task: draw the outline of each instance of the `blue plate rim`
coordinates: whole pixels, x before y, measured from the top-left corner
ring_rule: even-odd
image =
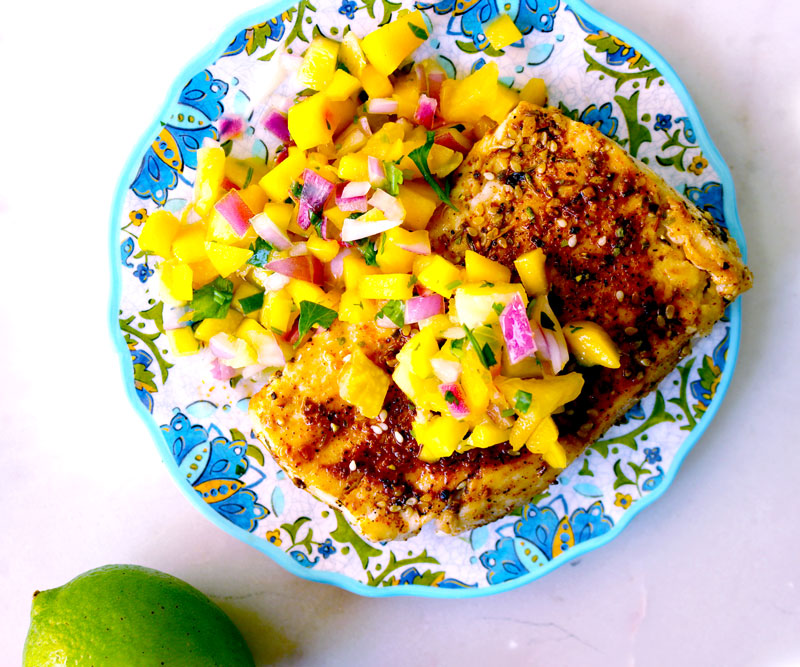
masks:
[[[261,22],[295,5],[293,0],[276,0],[246,13],[229,23],[218,39],[209,45],[185,66],[170,88],[157,116],[142,135],[124,166],[112,203],[109,248],[111,271],[111,293],[108,312],[110,333],[119,357],[126,393],[135,410],[145,423],[169,472],[184,495],[214,525],[265,554],[291,573],[304,579],[334,586],[365,597],[415,596],[442,599],[471,598],[497,594],[523,586],[604,545],[619,535],[635,516],[664,494],[671,485],[686,457],[718,412],[732,380],[739,352],[741,335],[741,300],[737,299],[730,307],[730,340],[725,366],[716,392],[705,414],[681,445],[660,485],[633,505],[607,533],[575,546],[538,570],[505,582],[480,588],[449,589],[415,584],[385,587],[372,587],[341,574],[305,568],[280,549],[235,526],[215,512],[177,474],[177,468],[169,464],[172,457],[160,427],[136,395],[130,353],[119,326],[119,309],[121,298],[121,269],[119,265],[119,222],[128,190],[146,151],[160,127],[159,119],[165,116],[187,81],[195,74],[215,61],[241,30]],[[597,11],[583,0],[570,0],[565,6],[602,29],[620,38],[640,52],[656,67],[678,96],[692,123],[703,151],[719,176],[723,187],[723,210],[729,230],[737,241],[745,261],[747,257],[746,243],[737,208],[734,182],[729,169],[711,138],[696,106],[683,82],[668,62],[647,42],[628,29]]]

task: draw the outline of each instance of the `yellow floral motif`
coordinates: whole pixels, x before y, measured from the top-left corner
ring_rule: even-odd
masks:
[[[141,226],[147,219],[148,215],[146,209],[142,208],[134,211],[129,211],[129,218],[131,223],[136,226]]]
[[[281,546],[282,542],[280,535],[280,530],[278,529],[267,532],[265,536],[267,540],[271,543],[276,546]]]
[[[620,492],[616,492],[616,497],[614,503],[615,505],[624,509],[628,509],[631,505],[632,501],[632,498],[630,494],[624,494]]]
[[[691,163],[688,167],[689,171],[697,175],[701,175],[709,163],[702,155],[699,155],[694,157]]]

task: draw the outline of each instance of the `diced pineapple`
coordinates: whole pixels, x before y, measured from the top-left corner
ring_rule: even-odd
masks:
[[[195,354],[200,350],[200,345],[193,333],[191,327],[184,327],[165,331],[170,348],[174,355],[179,356],[187,356]]]
[[[331,83],[335,73],[340,43],[321,36],[316,36],[304,53],[302,64],[297,72],[297,79],[303,86],[318,91],[322,90]]]
[[[357,77],[341,69],[337,69],[334,74],[331,82],[325,90],[325,94],[331,101],[342,101],[347,99],[359,91],[362,87],[361,83]]]
[[[241,322],[243,318],[241,313],[229,307],[227,314],[224,318],[207,318],[201,321],[194,332],[197,339],[207,343],[213,336],[219,333],[223,333],[233,334]]]
[[[333,123],[329,100],[324,93],[317,93],[290,107],[288,114],[288,128],[291,136],[300,150],[307,150],[330,142],[333,136],[335,128]],[[269,190],[265,187],[268,193],[272,196]],[[279,167],[287,161],[283,161]]]
[[[139,235],[138,241],[140,249],[155,253],[165,259],[171,257],[171,245],[178,232],[180,225],[179,221],[172,213],[162,209],[158,209],[149,215]]]
[[[493,283],[510,283],[511,273],[510,269],[495,261],[489,259],[469,249],[466,251],[465,264],[465,270],[467,282],[476,283],[490,282]]]
[[[374,320],[377,310],[377,306],[374,300],[364,298],[355,290],[347,289],[342,293],[339,304],[338,316],[341,321],[354,324],[363,323]]]
[[[400,185],[398,198],[406,211],[406,216],[403,222],[403,227],[413,230],[425,229],[440,201],[437,195],[430,186],[425,183],[408,181]]]
[[[221,185],[224,177],[226,157],[223,148],[216,146],[199,148],[196,153],[197,161],[194,190],[195,203],[193,208],[202,216],[206,216],[221,195]]]
[[[334,240],[327,240],[323,239],[317,235],[313,234],[306,241],[308,250],[312,255],[324,263],[328,263],[339,253],[340,249],[338,242]]]
[[[403,273],[394,273],[390,274],[377,274],[364,276],[359,286],[359,292],[363,297],[381,300],[406,300],[411,298],[413,294],[412,287],[410,279],[411,275]]]
[[[588,321],[572,321],[562,328],[563,333],[570,351],[575,357],[578,363],[584,366],[598,365],[610,368],[620,368],[620,357],[618,348],[605,330],[596,323]]]
[[[462,283],[462,273],[461,269],[439,255],[421,255],[414,262],[414,272],[422,285],[446,298],[450,297],[453,291]]]
[[[354,406],[367,418],[376,418],[381,411],[385,397],[390,385],[390,377],[385,371],[373,363],[357,346],[351,353],[350,359],[345,365],[339,377],[339,391],[342,399]]]
[[[288,156],[279,164],[275,166],[258,182],[271,199],[277,202],[283,202],[288,196],[292,183],[299,178],[306,166],[306,157],[304,151],[297,147],[290,147]]]
[[[489,42],[494,49],[500,50],[522,39],[523,35],[516,26],[510,16],[505,14],[501,14],[487,25],[484,28],[484,33]]]
[[[387,75],[383,74],[379,71],[371,64],[367,64],[360,73],[359,77],[362,85],[365,91],[370,98],[385,98],[390,97],[393,93],[393,87]]]
[[[540,247],[519,256],[514,262],[515,266],[527,293],[532,296],[546,294],[548,290],[548,285],[545,268],[546,256]]]
[[[205,247],[208,258],[219,273],[223,278],[228,277],[230,274],[244,266],[253,254],[252,250],[211,242],[206,242]]]
[[[547,104],[547,91],[545,83],[541,78],[531,78],[522,89],[520,93],[520,100],[543,107]]]
[[[474,328],[484,324],[490,324],[498,321],[499,314],[515,295],[519,294],[525,304],[527,304],[527,297],[522,286],[516,283],[488,283],[474,284],[470,283],[457,288],[454,301],[456,317],[460,323],[470,328]]]
[[[340,47],[339,57],[341,61],[353,76],[360,77],[362,71],[367,64],[360,42],[355,34],[350,30],[344,37]]]
[[[205,247],[206,225],[199,223],[185,226],[179,230],[172,244],[172,253],[174,257],[186,263],[190,263],[199,262],[207,258]]]
[[[428,30],[425,20],[421,12],[417,10],[400,17],[366,35],[361,43],[363,51],[370,63],[375,66],[378,71],[387,76],[393,72],[401,63],[428,38]]]
[[[469,429],[468,424],[448,415],[444,415],[431,418],[428,422],[414,424],[414,437],[422,447],[419,457],[422,461],[433,462],[453,454],[456,450]]]
[[[166,291],[168,296],[177,301],[189,301],[193,298],[192,281],[193,276],[192,270],[188,265],[176,259],[172,259],[161,262],[159,266],[160,272],[161,285]]]
[[[393,122],[387,122],[369,138],[361,153],[365,155],[372,156],[382,160],[391,161],[397,161],[403,154],[403,146],[404,132],[403,128],[400,124]]]

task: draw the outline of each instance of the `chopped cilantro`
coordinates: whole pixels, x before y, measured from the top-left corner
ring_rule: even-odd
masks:
[[[445,392],[444,397],[445,401],[449,404],[455,404],[459,403],[457,398],[453,392],[449,390]]]
[[[264,300],[264,293],[262,292],[240,299],[239,302],[243,313],[246,314],[258,310],[262,308]]]
[[[300,302],[300,312],[298,326],[298,343],[314,324],[327,329],[331,326],[338,315],[336,311],[314,302],[304,300]]]
[[[488,369],[496,363],[496,358],[489,344],[487,343],[481,348],[472,331],[466,325],[462,325],[473,348],[479,360],[484,367]]]
[[[367,265],[372,266],[378,266],[376,258],[377,252],[375,245],[369,238],[366,238],[355,241],[362,254]]]
[[[450,290],[452,290],[458,287],[463,283],[459,280],[455,280],[445,285],[445,289]]]
[[[570,325],[570,333],[575,333],[583,329],[583,327],[572,325]]]
[[[501,303],[496,302],[492,304],[492,308],[499,316],[503,311],[505,306]]]
[[[526,310],[526,314],[529,319],[531,318],[535,307],[536,301],[534,297],[528,304]]]
[[[385,316],[397,326],[401,327],[405,324],[404,306],[402,301],[396,300],[389,300],[384,305],[377,313],[375,319]]]
[[[490,288],[494,287],[494,283],[487,281],[483,281],[480,286],[482,288]]]
[[[194,292],[190,307],[193,311],[192,319],[196,322],[207,318],[220,319],[226,316],[233,297],[233,282],[220,277]]]
[[[248,170],[246,178],[243,184],[242,189],[246,189],[250,184],[251,183],[254,172],[253,167],[248,167]]]
[[[393,162],[384,161],[383,163],[386,181],[385,189],[390,195],[397,196],[399,193],[399,187],[404,181],[402,170]]]
[[[563,248],[568,246],[568,241],[569,240],[565,239],[561,241],[560,246],[561,247]]]
[[[309,213],[309,218],[311,223],[317,232],[318,236],[323,237],[322,230],[323,218],[321,214],[317,211],[311,210]]]
[[[229,140],[221,144],[221,148],[222,148],[226,157],[229,156],[232,149],[232,142],[233,141]]]
[[[295,200],[299,200],[301,196],[302,190],[302,186],[299,182],[295,181],[290,185],[290,193],[291,197]]]
[[[409,157],[417,167],[427,182],[436,193],[440,200],[444,202],[452,209],[457,210],[450,199],[448,194],[441,186],[432,174],[428,166],[428,158],[431,150],[434,144],[435,136],[435,132],[428,130],[426,141],[424,145],[418,147],[409,153]]]
[[[516,410],[522,414],[527,413],[530,407],[532,399],[532,393],[522,390],[518,390],[514,396],[514,405]]]
[[[349,69],[344,63],[340,62],[338,62],[336,66],[336,69],[340,69],[346,72],[346,73],[350,73]]]
[[[418,39],[425,40],[428,38],[428,34],[425,29],[415,25],[409,21],[408,26],[411,31]]]
[[[515,415],[515,410],[511,409],[508,409],[501,411],[501,417],[507,418],[512,416]]]
[[[412,274],[409,279],[409,280],[407,284],[408,287],[413,287],[418,281],[418,279],[416,275]]]
[[[272,244],[265,240],[259,237],[255,241],[250,247],[254,254],[248,259],[247,263],[257,267],[264,267],[269,261],[270,256],[275,247]]]
[[[491,347],[488,343],[485,343],[482,352],[486,361],[487,369],[496,364],[496,358],[493,351]]]
[[[460,339],[455,339],[450,341],[450,345],[453,350],[462,350],[466,338],[458,338]]]

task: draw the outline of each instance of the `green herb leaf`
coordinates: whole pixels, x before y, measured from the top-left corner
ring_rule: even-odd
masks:
[[[485,343],[482,350],[485,361],[486,367],[489,368],[496,364],[496,358],[493,351],[491,347],[488,343]]]
[[[503,312],[504,308],[505,308],[503,304],[495,302],[492,306],[492,309],[499,315]]]
[[[434,144],[435,136],[435,132],[428,130],[425,145],[420,146],[409,153],[409,157],[417,167],[427,182],[436,193],[440,200],[446,203],[452,209],[457,210],[447,194],[432,174],[427,163],[430,152]]]
[[[462,325],[467,335],[467,337],[477,355],[479,360],[484,367],[488,369],[497,362],[492,350],[488,343],[484,344],[483,348],[480,347],[472,331],[466,325]]]
[[[528,304],[526,310],[526,314],[529,319],[531,318],[535,307],[536,301],[534,297]]]
[[[467,338],[461,338],[457,339],[450,340],[451,349],[456,350],[463,350],[464,343]]]
[[[233,282],[220,277],[212,282],[193,292],[193,298],[190,306],[193,311],[192,319],[196,322],[208,318],[220,319],[226,316],[233,297]]]
[[[494,287],[494,283],[487,281],[483,281],[480,286],[482,288],[490,288]]]
[[[445,401],[449,404],[454,404],[458,403],[458,399],[457,398],[453,392],[449,390],[445,392],[444,397]]]
[[[428,38],[428,34],[426,30],[409,22],[408,25],[411,31],[418,39],[425,40]]]
[[[372,266],[379,266],[376,259],[377,251],[375,245],[369,238],[366,238],[355,241],[362,254],[367,265]]]
[[[501,416],[506,418],[516,415],[515,410],[511,409],[507,409],[500,412]]]
[[[331,326],[338,315],[336,311],[328,308],[317,303],[308,301],[301,301],[300,306],[300,312],[298,326],[298,341],[315,325],[320,326],[327,329]]]
[[[527,413],[530,407],[532,399],[532,393],[522,390],[518,390],[514,396],[514,401],[515,409],[522,414]]]
[[[383,163],[386,180],[385,188],[388,194],[395,196],[399,195],[399,187],[404,181],[402,170],[397,165],[392,162],[384,161]]]
[[[255,241],[250,247],[250,250],[253,251],[253,255],[248,259],[247,263],[259,267],[264,267],[269,261],[271,253],[274,249],[273,245],[267,241],[259,237]]]
[[[301,196],[302,190],[302,186],[299,182],[295,181],[291,184],[290,193],[291,197],[295,200],[299,200]]]
[[[463,283],[459,280],[455,280],[445,285],[445,289],[450,290],[452,290],[458,287]]]
[[[404,306],[402,301],[396,300],[389,300],[376,314],[375,319],[377,320],[384,316],[393,322],[396,326],[401,327],[404,325]]]
[[[409,280],[407,284],[408,287],[413,287],[418,281],[418,279],[416,275],[412,274],[409,279]]]
[[[545,312],[542,312],[540,316],[541,318],[541,324],[544,328],[555,331],[556,327],[555,323],[551,319]]]
[[[340,69],[346,72],[346,73],[350,73],[349,69],[344,63],[340,62],[338,62],[336,66],[336,69]]]
[[[262,292],[240,299],[239,302],[243,313],[246,314],[261,309],[264,301],[264,293]]]
[[[309,219],[311,223],[317,232],[318,236],[323,237],[322,229],[323,218],[321,214],[317,211],[311,210],[309,213]]]

